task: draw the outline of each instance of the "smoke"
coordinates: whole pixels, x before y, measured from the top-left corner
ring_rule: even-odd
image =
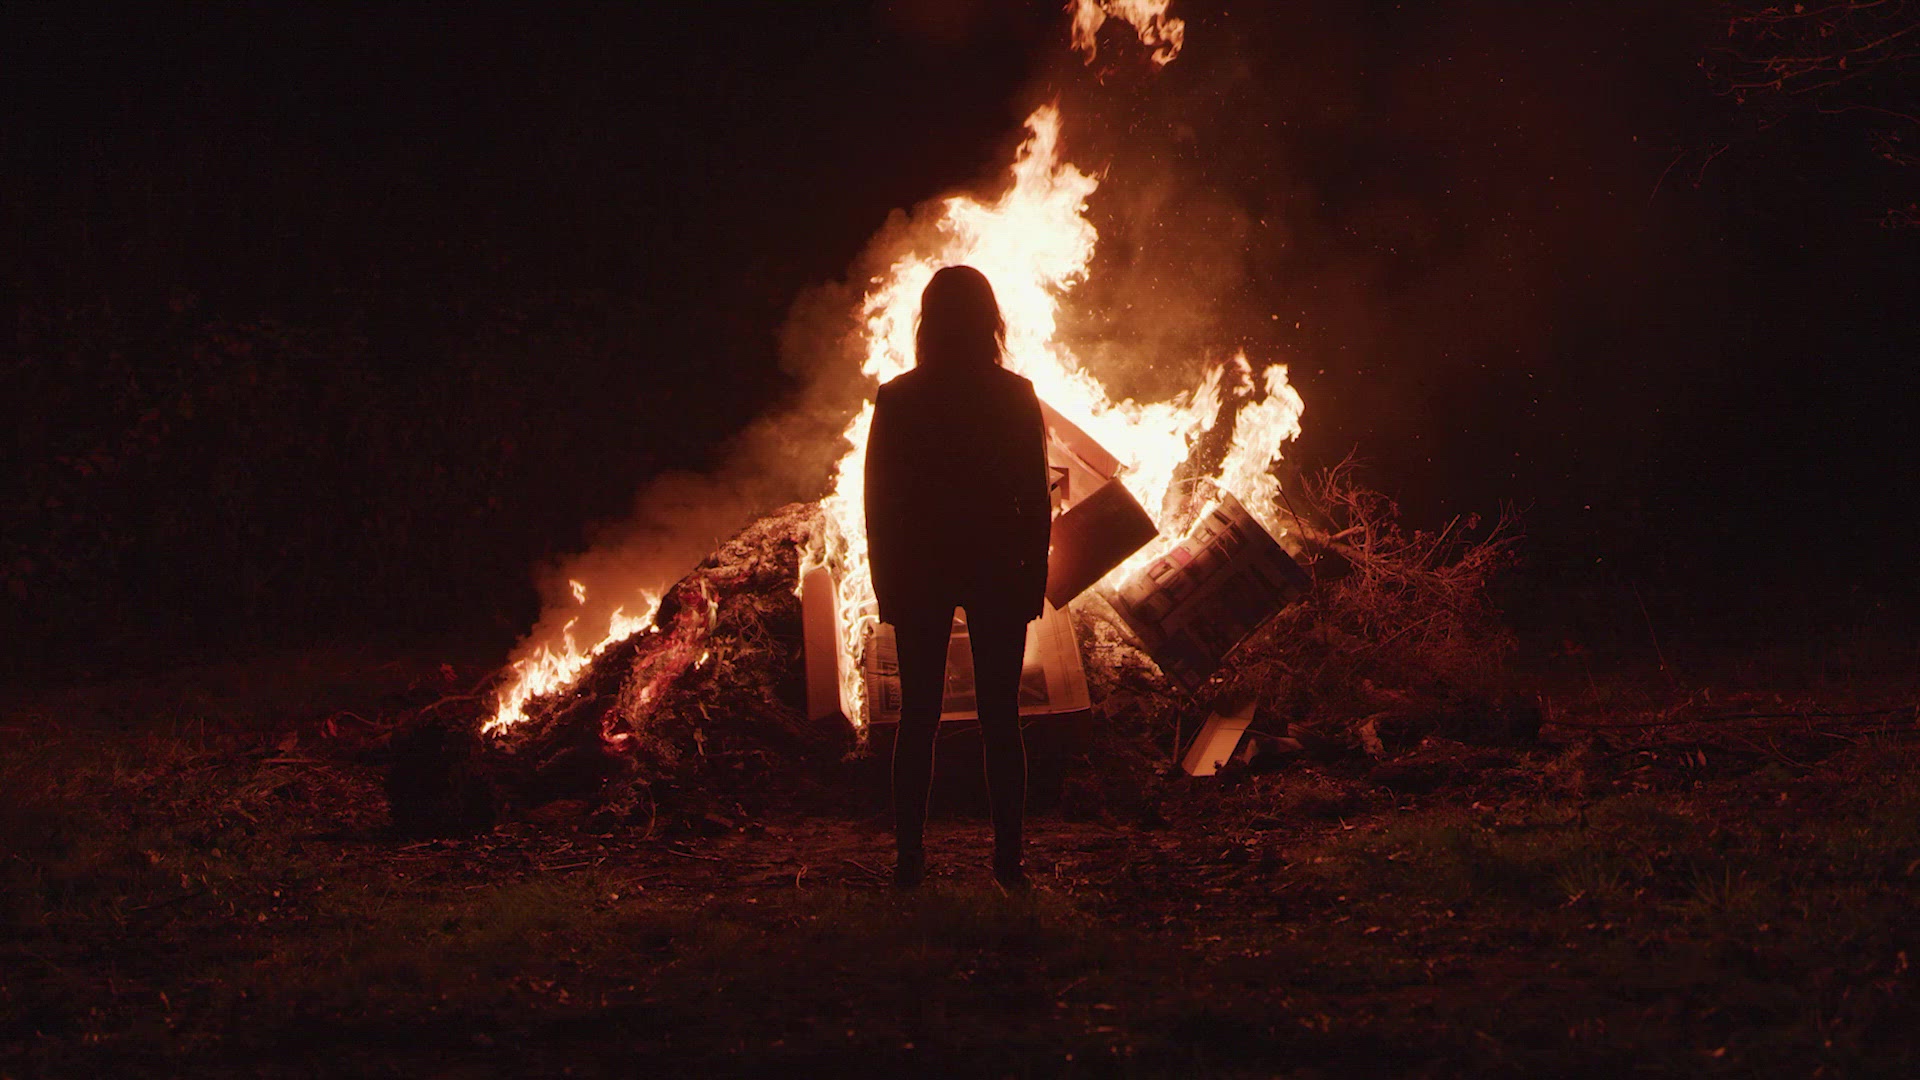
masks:
[[[1313,415],[1292,457],[1328,464],[1359,448],[1420,524],[1507,501],[1586,500],[1571,492],[1630,482],[1652,449],[1660,406],[1683,398],[1691,375],[1712,359],[1712,343],[1678,338],[1672,327],[1711,327],[1721,271],[1701,262],[1703,222],[1671,191],[1652,201],[1675,100],[1692,69],[1681,60],[1689,38],[1677,15],[1638,3],[1573,12],[1489,4],[1381,6],[1309,1],[1279,5],[1232,3],[1213,11],[1175,2],[1189,32],[1179,62],[1157,70],[1117,37],[1093,69],[1064,57],[1046,77],[1066,116],[1065,156],[1103,178],[1090,210],[1102,239],[1088,283],[1066,305],[1064,336],[1116,393],[1153,399],[1191,383],[1199,369],[1243,347],[1254,364],[1286,363]]]
[[[516,662],[546,649],[559,652],[569,635],[582,653],[601,639],[617,614],[633,618],[730,536],[772,510],[794,501],[815,501],[827,494],[834,466],[849,448],[844,435],[852,417],[872,394],[872,381],[860,373],[859,305],[867,282],[902,254],[927,242],[935,215],[894,212],[843,280],[814,287],[795,299],[780,334],[781,367],[797,387],[783,407],[749,425],[725,446],[719,467],[704,473],[673,472],[650,479],[636,494],[631,512],[622,521],[600,528],[583,551],[536,570],[543,614],[513,652]]]
[[[729,536],[781,504],[825,496],[833,466],[847,452],[844,430],[873,387],[860,373],[859,302],[867,283],[906,252],[932,246],[940,199],[930,199],[912,213],[893,212],[844,280],[812,289],[795,302],[781,336],[781,365],[798,387],[787,407],[747,427],[724,451],[721,466],[707,473],[670,473],[644,483],[626,520],[599,530],[585,550],[536,572],[544,612],[515,651],[516,661],[546,650],[559,651],[569,636],[579,653],[599,642],[618,614],[631,618]],[[1156,66],[1165,64],[1181,51],[1185,24],[1167,15],[1167,0],[1084,0],[1073,11],[1073,43],[1093,61],[1095,36],[1109,15],[1132,24]],[[1136,337],[1124,370],[1153,374],[1141,396],[1158,401],[1195,385],[1200,364],[1180,365],[1160,362],[1207,327],[1191,318],[1146,320],[1163,329],[1143,348]],[[1126,216],[1132,220],[1153,214],[1152,201],[1166,198],[1149,184],[1136,189]],[[1002,161],[981,163],[994,186],[1005,182]],[[1104,291],[1140,287],[1140,268]],[[1186,274],[1188,288],[1205,290],[1210,276]],[[1201,228],[1190,234],[1208,244],[1216,230]],[[1151,284],[1138,295],[1154,295]]]

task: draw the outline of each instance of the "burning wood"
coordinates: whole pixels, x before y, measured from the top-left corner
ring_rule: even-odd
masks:
[[[1028,379],[1044,402],[1054,515],[1045,615],[1029,631],[1019,704],[1025,717],[1087,717],[1097,710],[1106,729],[1130,728],[1132,761],[1177,762],[1190,719],[1209,708],[1213,718],[1185,754],[1188,772],[1205,775],[1227,759],[1255,713],[1287,726],[1294,748],[1351,744],[1313,736],[1316,723],[1340,724],[1375,751],[1416,731],[1489,729],[1458,673],[1499,654],[1502,637],[1484,590],[1508,543],[1499,530],[1475,544],[1398,532],[1389,502],[1348,484],[1339,470],[1296,494],[1311,516],[1281,513],[1278,466],[1305,408],[1282,363],[1195,360],[1193,388],[1161,401],[1117,400],[1058,330],[1071,296],[1091,273],[1097,233],[1086,211],[1100,181],[1060,156],[1064,119],[1050,104],[1030,114],[1005,189],[993,200],[948,196],[887,233],[888,263],[857,307],[862,376],[879,384],[912,368],[920,295],[941,266],[971,264],[990,279],[1006,322],[1005,364]],[[395,818],[419,829],[482,827],[494,818],[487,791],[524,806],[562,798],[593,806],[609,822],[653,814],[675,775],[699,771],[702,792],[745,794],[772,761],[841,759],[872,724],[897,720],[900,696],[890,628],[878,623],[865,548],[862,476],[873,405],[853,409],[823,499],[776,510],[736,535],[676,583],[642,581],[597,594],[575,581],[571,606],[547,613],[555,633],[528,642],[498,685],[491,718],[465,727],[432,710],[394,772]],[[1075,44],[1092,59],[1095,35],[1109,18],[1125,20],[1163,65],[1179,51],[1183,28],[1162,0],[1075,0]],[[951,641],[943,718],[973,716],[971,657],[963,618]],[[1299,604],[1310,580],[1288,551],[1352,570]],[[1494,736],[1527,737],[1527,715]],[[1450,721],[1429,707],[1437,694],[1448,696]]]
[[[1020,705],[1024,716],[1057,719],[1094,716],[1143,754],[1174,725],[1174,753],[1200,774],[1229,756],[1254,703],[1273,734],[1284,731],[1319,755],[1401,748],[1429,733],[1469,742],[1529,741],[1539,724],[1537,709],[1488,695],[1463,660],[1483,665],[1498,657],[1504,633],[1485,604],[1486,575],[1502,559],[1507,539],[1400,537],[1386,502],[1354,490],[1338,471],[1301,489],[1293,501],[1333,530],[1299,527],[1331,578],[1300,604],[1304,573],[1238,501],[1224,495],[1168,553],[1038,621],[1029,639]],[[488,741],[431,733],[409,741],[393,787],[396,819],[417,830],[485,827],[494,807],[477,802],[475,779],[510,804],[527,807],[558,798],[580,800],[608,823],[649,823],[673,790],[694,799],[693,815],[765,792],[764,777],[834,768],[864,729],[847,724],[840,694],[846,676],[832,571],[809,557],[830,525],[815,504],[794,504],[743,530],[665,593],[655,626],[598,652],[565,691],[528,699],[523,722]],[[898,691],[886,629],[876,624],[855,675],[874,723],[887,724],[897,715]],[[945,718],[971,716],[969,654],[962,622],[951,654]],[[1188,743],[1203,708],[1219,715],[1211,733]],[[678,789],[676,778],[695,774],[700,784]]]
[[[900,257],[876,280],[860,309],[867,349],[862,373],[881,382],[911,367],[918,299],[935,269],[955,262],[975,265],[992,280],[1007,320],[1007,365],[1030,379],[1046,401],[1057,513],[1048,594],[1054,610],[1038,624],[1029,647],[1029,683],[1022,711],[1050,715],[1085,712],[1090,702],[1067,605],[1096,584],[1114,590],[1175,547],[1162,519],[1169,491],[1203,432],[1231,423],[1215,484],[1248,497],[1256,515],[1270,513],[1274,482],[1268,470],[1297,430],[1302,404],[1280,365],[1268,365],[1258,383],[1245,356],[1209,368],[1195,389],[1162,402],[1115,401],[1056,332],[1060,306],[1088,273],[1097,236],[1085,213],[1098,181],[1059,157],[1062,120],[1055,106],[1033,112],[1006,191],[991,203],[958,196],[944,200],[923,232],[926,243]],[[604,630],[567,623],[557,642],[539,643],[515,663],[485,730],[515,747],[539,743],[565,727],[592,730],[573,739],[576,758],[614,749],[632,755],[649,748],[652,734],[689,720],[680,687],[742,673],[724,633],[739,586],[717,579],[713,558],[687,579],[658,593],[645,592],[614,611]],[[837,713],[855,736],[873,719],[885,719],[892,699],[886,635],[876,619],[866,559],[860,483],[871,405],[854,415],[829,495],[814,509],[782,511],[774,520],[794,546],[793,565],[780,564],[778,592],[755,588],[791,631],[791,647],[807,644],[801,692],[779,702],[764,692],[755,723],[818,739],[821,723]],[[745,685],[764,689],[786,680],[772,669],[798,658],[768,649]],[[716,555],[721,567],[769,535],[763,521]],[[1213,646],[1242,634],[1257,619],[1235,608],[1231,625],[1207,639]],[[1227,373],[1251,392],[1231,415],[1220,407]],[[959,679],[949,712],[964,715],[969,683]],[[1184,658],[1176,668],[1188,678],[1205,666]],[[1242,511],[1237,529],[1261,532],[1253,517]],[[1269,588],[1263,603],[1285,598]]]

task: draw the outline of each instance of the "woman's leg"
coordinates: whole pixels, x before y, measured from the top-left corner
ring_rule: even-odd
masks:
[[[1027,621],[1000,617],[973,618],[970,612],[968,624],[973,653],[976,697],[982,734],[984,766],[995,839],[994,866],[996,875],[1007,883],[1020,882],[1027,766],[1018,708],[1018,695],[1027,631]]]
[[[944,693],[946,660],[952,621],[951,609],[939,617],[915,619],[895,626],[896,650],[901,682],[902,708],[895,740],[892,764],[892,783],[897,845],[902,858],[896,872],[904,885],[918,883],[917,869],[924,861],[924,832],[934,765],[934,753]]]

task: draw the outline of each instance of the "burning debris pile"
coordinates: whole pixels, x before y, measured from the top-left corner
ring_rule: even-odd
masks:
[[[1189,713],[1217,713],[1194,762],[1210,767],[1216,741],[1229,753],[1256,715],[1295,744],[1354,719],[1349,734],[1377,752],[1424,708],[1407,704],[1461,682],[1501,645],[1484,590],[1506,547],[1500,534],[1467,545],[1451,530],[1436,537],[1400,532],[1390,503],[1353,486],[1344,470],[1285,498],[1277,470],[1305,408],[1282,363],[1193,357],[1196,385],[1163,401],[1116,400],[1059,329],[1074,290],[1090,276],[1097,237],[1087,203],[1102,181],[1063,159],[1061,111],[1047,104],[1032,112],[1005,189],[992,201],[952,195],[889,227],[855,319],[862,377],[879,384],[912,368],[919,296],[940,266],[969,264],[988,276],[1006,319],[1005,365],[1031,381],[1046,408],[1054,515],[1047,612],[1030,635],[1020,708],[1029,721],[1137,713],[1180,720]],[[890,631],[878,622],[865,551],[862,469],[872,401],[849,410],[842,452],[818,502],[788,506],[747,527],[670,588],[640,592],[606,616],[577,581],[560,632],[529,643],[500,686],[492,718],[425,737],[395,772],[396,817],[458,817],[478,802],[467,772],[486,772],[514,803],[588,797],[614,816],[630,812],[645,785],[697,768],[710,780],[756,775],[775,760],[843,753],[898,717]],[[1180,27],[1160,3],[1083,0],[1075,40],[1088,52],[1105,14],[1131,21],[1163,65],[1178,51]],[[951,653],[945,719],[973,716],[965,646]],[[590,611],[607,626],[587,648],[574,635]]]
[[[1490,690],[1509,637],[1487,598],[1490,577],[1510,559],[1513,532],[1507,519],[1474,536],[1468,521],[1433,535],[1402,530],[1391,501],[1358,485],[1345,466],[1305,482],[1282,511],[1297,562],[1228,494],[1221,492],[1178,545],[1114,585],[1094,587],[1034,625],[1021,707],[1031,725],[1090,718],[1097,734],[1078,756],[1086,769],[1163,769],[1178,761],[1203,776],[1231,761],[1264,768],[1299,757],[1354,758],[1408,749],[1430,735],[1475,744],[1529,743],[1540,726],[1537,709]],[[521,810],[565,800],[603,826],[648,825],[671,803],[698,813],[836,772],[874,726],[889,727],[885,638],[876,631],[859,670],[876,715],[861,728],[821,701],[836,698],[842,653],[830,622],[807,610],[805,580],[827,572],[807,562],[828,524],[814,503],[782,507],[729,540],[665,594],[650,628],[598,651],[564,690],[528,699],[520,722],[482,741],[472,717],[443,717],[418,728],[401,747],[390,790],[397,825],[416,833],[486,828],[500,805]],[[968,719],[971,687],[962,643],[949,677],[948,720]]]
[[[1393,501],[1359,482],[1349,461],[1315,476],[1302,477],[1300,493],[1284,503],[1290,538],[1310,555],[1316,586],[1302,603],[1289,606],[1244,639],[1203,697],[1218,716],[1258,717],[1258,732],[1247,740],[1241,761],[1280,760],[1311,748],[1336,754],[1363,750],[1375,758],[1414,746],[1430,736],[1481,746],[1532,743],[1542,720],[1536,703],[1500,692],[1501,664],[1516,644],[1491,600],[1493,577],[1514,562],[1519,530],[1511,513],[1486,526],[1475,517],[1456,519],[1437,533],[1404,529]]]
[[[515,720],[504,726],[450,710],[428,715],[398,747],[388,790],[396,824],[413,833],[460,831],[489,826],[498,807],[523,810],[560,800],[581,801],[607,824],[648,819],[675,779],[697,774],[716,800],[750,787],[776,766],[839,760],[854,742],[847,724],[813,724],[798,706],[804,697],[801,613],[797,587],[802,550],[821,527],[819,510],[811,504],[794,504],[768,515],[733,537],[665,592],[645,629],[593,650],[565,684],[550,693],[515,695],[530,667],[510,668],[500,700],[517,702]]]

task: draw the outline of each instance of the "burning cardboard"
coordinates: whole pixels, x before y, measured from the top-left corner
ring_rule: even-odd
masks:
[[[1061,609],[1048,607],[1040,619],[1029,625],[1018,698],[1021,716],[1059,718],[1088,712],[1091,699],[1070,620]],[[863,668],[871,724],[898,723],[902,703],[896,648],[892,627],[880,623],[865,652]],[[942,720],[977,719],[971,648],[964,616],[956,614],[949,643],[942,711]]]
[[[1190,687],[1198,686],[1216,671],[1227,654],[1271,616],[1308,589],[1311,580],[1231,494],[1221,491],[1219,503],[1201,517],[1180,543],[1123,582],[1107,598],[1163,671]]]
[[[1056,517],[1052,523],[1046,597],[1054,607],[1063,607],[1135,552],[1158,535],[1154,524],[1119,479],[1112,479]]]
[[[1048,457],[1056,515],[1052,523],[1046,598],[1055,608],[1062,608],[1158,535],[1154,523],[1117,476],[1121,464],[1085,432],[1043,403],[1048,432]]]
[[[1053,476],[1052,485],[1056,510],[1061,510],[1086,497],[1117,475],[1121,466],[1119,460],[1076,425],[1042,401],[1041,407],[1048,434],[1048,457]]]
[[[1065,605],[1158,535],[1152,521],[1117,478],[1121,463],[1077,426],[1041,403],[1048,430],[1048,461],[1056,516],[1052,524],[1046,611],[1029,629],[1020,693],[1022,716],[1061,716],[1085,712],[1090,707],[1085,675]],[[804,572],[800,588],[805,633],[809,717],[817,721],[833,714],[854,716],[855,703],[846,699],[845,651],[835,615],[841,600],[837,583],[826,566],[817,565]],[[868,723],[897,723],[900,705],[897,660],[892,628],[865,617],[857,624],[867,629],[860,654]],[[963,616],[956,616],[949,651],[943,719],[975,718],[971,651]]]
[[[1050,607],[1028,628],[1018,701],[1023,717],[1059,717],[1084,713],[1091,707],[1087,683],[1070,619],[1060,610]],[[801,591],[806,660],[808,717],[816,723],[833,716],[853,716],[854,703],[844,699],[843,656],[832,611],[839,598],[830,570],[816,566],[803,575]],[[867,723],[896,724],[902,706],[894,628],[869,618],[862,622],[870,628],[861,653],[860,680],[865,692]],[[956,613],[949,645],[941,719],[977,719],[970,642],[963,614]]]

